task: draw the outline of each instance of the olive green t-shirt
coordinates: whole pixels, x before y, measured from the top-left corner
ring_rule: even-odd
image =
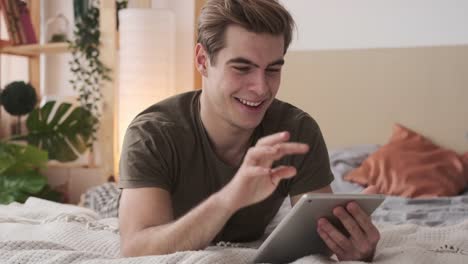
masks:
[[[138,115],[131,123],[125,135],[120,162],[120,188],[158,187],[167,190],[171,194],[174,217],[179,218],[224,186],[233,178],[238,169],[222,161],[215,153],[201,120],[199,110],[200,91],[193,91],[172,97],[150,107]],[[241,209],[231,217],[213,241],[229,241],[234,242],[251,241],[261,237],[269,223],[277,212],[285,197],[304,193],[329,185],[333,179],[326,147],[318,125],[308,114],[289,104],[275,99],[267,111],[261,123],[255,130],[252,137],[252,146],[261,137],[282,131],[290,131],[290,141],[307,143],[311,150],[305,155],[286,156],[273,165],[291,165],[297,168],[297,175],[290,179],[281,181],[274,193],[264,201]]]

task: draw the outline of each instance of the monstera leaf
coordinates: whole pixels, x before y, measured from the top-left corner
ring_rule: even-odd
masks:
[[[49,101],[41,108],[37,108],[30,113],[27,119],[26,123],[29,133],[17,139],[27,140],[28,144],[36,146],[48,152],[49,160],[57,160],[61,162],[75,161],[78,157],[77,153],[82,153],[86,151],[95,125],[98,121],[91,113],[82,107],[76,107],[72,109],[72,105],[68,103],[61,103],[53,113],[56,101]]]

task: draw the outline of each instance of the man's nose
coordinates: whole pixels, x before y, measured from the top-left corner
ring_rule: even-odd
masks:
[[[250,88],[253,91],[258,95],[261,96],[267,93],[268,91],[268,85],[266,77],[267,76],[263,73],[258,73],[255,75],[255,79],[252,84]]]

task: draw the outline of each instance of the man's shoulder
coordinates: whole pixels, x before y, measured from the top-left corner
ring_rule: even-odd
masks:
[[[187,128],[191,125],[193,117],[193,106],[198,97],[199,91],[190,91],[170,97],[147,108],[136,116],[132,121],[129,128],[136,128],[134,127],[155,129],[160,128],[170,129],[171,128],[176,128],[180,129]]]
[[[295,106],[289,103],[282,101],[276,98],[272,103],[270,107],[265,115],[264,121],[265,125],[270,126],[276,127],[281,130],[290,130],[296,128],[306,127],[314,130],[319,128],[318,124],[313,117],[306,112]]]

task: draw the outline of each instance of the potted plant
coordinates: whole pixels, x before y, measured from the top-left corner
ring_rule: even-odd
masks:
[[[30,84],[23,81],[15,81],[5,86],[5,87],[0,96],[0,103],[11,116],[17,116],[17,122],[13,130],[13,134],[21,134],[21,116],[25,115],[33,110],[37,102],[37,96],[34,88]]]
[[[92,132],[92,128],[98,120],[85,109],[79,106],[74,108],[68,103],[62,103],[55,108],[56,101],[50,101],[40,108],[35,109],[27,116],[26,125],[28,130],[26,134],[13,136],[0,142],[0,203],[23,202],[30,196],[34,196],[55,201],[65,201],[61,193],[51,189],[47,182],[47,178],[41,174],[39,169],[44,168],[48,160],[56,160],[62,162],[74,161],[78,158],[77,153],[83,153],[87,148]]]
[[[48,159],[47,152],[33,146],[15,144],[10,142],[0,141],[0,204],[7,204],[13,202],[24,202],[30,196],[34,196],[55,201],[62,201],[63,195],[56,191],[51,189],[47,182],[46,177],[41,174],[39,169],[45,166]]]
[[[0,96],[0,101],[7,112],[18,117],[14,136],[0,141],[0,203],[9,203],[13,201],[24,202],[30,195],[57,201],[62,201],[61,193],[51,189],[47,183],[47,178],[40,173],[39,169],[43,167],[50,158],[63,162],[74,160],[78,157],[75,153],[83,153],[86,149],[91,136],[92,128],[97,121],[88,111],[81,107],[72,108],[70,104],[62,103],[53,111],[56,101],[47,102],[42,108],[34,108],[37,102],[35,90],[31,85],[21,81],[16,81],[7,85]],[[22,133],[19,117],[29,113],[26,122],[27,132]]]
[[[89,111],[80,106],[73,108],[70,103],[62,103],[56,107],[56,101],[49,101],[40,108],[34,109],[29,115],[26,121],[27,133],[23,135],[18,135],[9,139],[17,141],[20,140],[25,141],[29,144],[40,148],[47,151],[50,160],[56,160],[62,162],[67,162],[76,160],[79,154],[84,153],[89,145],[95,125],[98,121]]]

